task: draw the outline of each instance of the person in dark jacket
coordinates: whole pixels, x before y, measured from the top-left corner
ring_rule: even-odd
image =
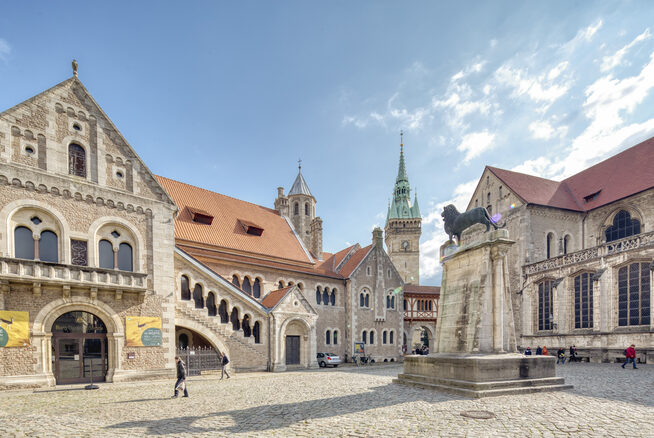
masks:
[[[532,354],[531,348],[529,346],[525,349],[524,354],[524,355],[529,356],[533,355]]]
[[[175,359],[177,367],[177,380],[175,384],[174,390],[174,394],[173,398],[178,397],[178,393],[180,389],[183,389],[184,394],[183,397],[189,397],[187,389],[185,380],[187,375],[186,369],[184,363],[179,356],[176,356]]]
[[[534,354],[538,355],[542,355],[542,348],[539,346],[537,346],[536,353]]]
[[[222,366],[221,375],[221,380],[223,379],[226,374],[228,380],[230,377],[229,373],[228,373],[226,368],[228,363],[229,363],[229,360],[226,354],[222,354],[221,361]]]
[[[633,364],[633,368],[637,370],[636,363],[636,356],[635,345],[631,343],[631,346],[625,350],[625,354],[626,358],[625,363],[622,364],[622,368],[624,369],[627,364],[631,361]]]
[[[569,347],[569,357],[568,362],[572,362],[576,361],[577,350],[575,345]]]
[[[564,364],[565,362],[565,350],[561,347],[560,347],[557,352],[557,360],[556,364],[560,364],[558,363]]]

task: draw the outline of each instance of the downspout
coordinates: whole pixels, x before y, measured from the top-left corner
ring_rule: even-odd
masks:
[[[349,313],[349,309],[351,297],[351,291],[348,290],[348,281],[346,278],[344,281],[344,301],[345,323],[345,343],[344,362],[348,362],[348,352],[352,350],[350,350],[351,345],[350,338],[350,329],[352,321]]]
[[[272,321],[270,320],[274,320],[274,316],[271,312],[269,315],[268,322],[268,358],[267,371],[270,372],[275,371],[273,370],[272,353]]]
[[[582,220],[582,237],[581,248],[582,250],[585,249],[585,222],[588,215],[588,212],[586,212],[583,217]]]

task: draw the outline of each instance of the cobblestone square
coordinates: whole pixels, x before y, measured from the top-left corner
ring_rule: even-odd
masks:
[[[222,382],[214,376],[191,378],[188,383],[190,398],[171,399],[173,381],[103,384],[97,391],[84,391],[83,385],[33,390],[5,391],[0,402],[0,437],[43,436],[243,436],[471,436],[611,436],[654,437],[654,367],[642,364],[638,370],[620,368],[618,364],[574,364],[558,365],[557,373],[576,387],[571,391],[515,396],[505,396],[474,400],[390,383],[402,366],[345,367],[274,374],[268,373],[240,374]],[[491,412],[495,418],[479,419],[463,417],[461,413],[474,410]]]

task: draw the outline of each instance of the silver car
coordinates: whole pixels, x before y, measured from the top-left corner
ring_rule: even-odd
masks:
[[[339,356],[335,354],[331,353],[317,353],[317,360],[320,367],[334,366],[334,368],[341,364],[341,360]]]

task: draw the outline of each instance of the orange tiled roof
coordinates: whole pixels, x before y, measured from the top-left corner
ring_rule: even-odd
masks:
[[[343,277],[349,277],[356,268],[364,258],[372,249],[372,244],[364,248],[357,250],[341,269],[339,272]]]
[[[179,207],[180,212],[175,221],[175,238],[225,248],[299,262],[313,263],[299,242],[288,222],[274,210],[163,177],[157,176],[158,180]],[[210,225],[193,222],[189,209],[204,211],[215,218]],[[260,237],[246,233],[244,227],[239,224],[239,220],[255,224],[264,230]]]
[[[279,302],[293,286],[292,286],[279,289],[271,292],[265,296],[261,303],[264,307],[269,308],[269,309],[275,307]]]

